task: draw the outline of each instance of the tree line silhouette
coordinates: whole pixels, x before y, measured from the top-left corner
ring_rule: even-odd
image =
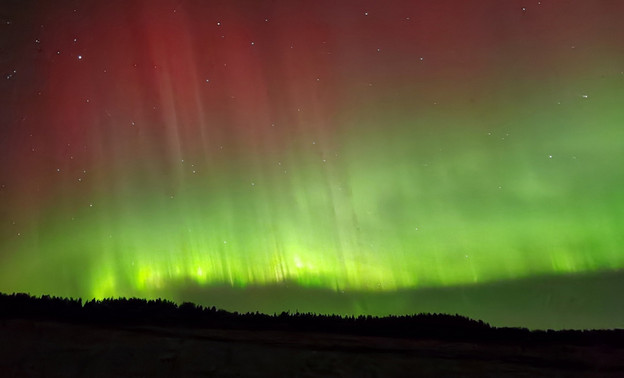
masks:
[[[0,319],[13,319],[47,320],[81,324],[125,326],[169,326],[224,329],[314,332],[346,334],[354,335],[483,342],[556,343],[587,345],[591,344],[624,345],[624,330],[529,330],[525,328],[493,327],[484,322],[459,315],[437,314],[394,315],[385,317],[324,315],[310,313],[286,312],[271,315],[258,312],[250,313],[230,312],[212,307],[205,307],[188,302],[178,305],[171,301],[161,299],[151,300],[135,298],[124,298],[83,301],[79,299],[57,297],[45,295],[37,297],[22,293],[0,294]]]

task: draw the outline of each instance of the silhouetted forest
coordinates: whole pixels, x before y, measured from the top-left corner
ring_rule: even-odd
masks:
[[[0,319],[13,319],[50,320],[79,324],[130,326],[146,326],[151,325],[202,328],[295,331],[348,334],[353,335],[482,342],[559,343],[582,345],[596,344],[607,345],[624,345],[624,330],[566,330],[562,331],[544,330],[530,330],[523,328],[496,328],[482,321],[474,320],[460,315],[434,314],[418,314],[406,316],[389,316],[385,317],[324,315],[283,312],[279,314],[247,313],[230,312],[212,307],[205,307],[188,302],[178,305],[173,302],[161,299],[153,300],[126,298],[95,300],[84,302],[80,299],[46,296],[36,297],[21,293],[0,294]]]

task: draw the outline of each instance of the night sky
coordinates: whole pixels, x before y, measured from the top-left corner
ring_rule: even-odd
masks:
[[[91,298],[130,296],[194,301],[240,311],[299,311],[377,315],[434,312],[460,313],[499,325],[544,328],[624,328],[624,306],[619,294],[624,288],[624,1],[591,0],[227,1],[1,1],[0,10],[0,291]]]

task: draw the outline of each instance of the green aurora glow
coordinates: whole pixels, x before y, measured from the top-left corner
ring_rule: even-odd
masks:
[[[5,173],[2,178],[17,182],[3,192],[0,290],[90,298],[128,296],[188,299],[175,288],[253,287],[289,284],[304,288],[374,294],[472,285],[556,275],[596,273],[624,269],[624,126],[624,76],[620,71],[624,56],[606,46],[581,49],[554,53],[538,61],[552,69],[513,64],[524,52],[490,51],[491,68],[479,73],[439,54],[421,61],[396,49],[384,67],[375,61],[354,66],[359,56],[344,51],[340,68],[334,69],[331,103],[301,84],[288,86],[296,99],[279,115],[265,116],[283,98],[273,99],[270,84],[266,95],[248,94],[246,108],[226,109],[210,117],[205,95],[191,94],[191,105],[178,105],[173,62],[164,78],[148,79],[161,89],[155,100],[162,112],[151,116],[148,95],[127,94],[134,82],[100,99],[102,109],[124,109],[124,102],[140,103],[144,112],[121,110],[108,117],[101,111],[87,110],[88,132],[66,131],[68,138],[53,133],[48,145],[44,131],[39,144],[62,148],[79,133],[85,151],[46,156],[18,158],[22,152],[6,152],[3,167],[19,166],[29,174]],[[424,65],[430,60],[451,68],[410,76],[401,59]],[[362,296],[353,313],[380,313]],[[85,74],[95,91],[104,91],[105,81]],[[195,84],[184,84],[184,92],[200,93]],[[16,134],[12,138],[29,148],[27,137]],[[194,79],[201,65],[197,61],[188,69]],[[59,99],[48,99],[46,113],[52,110]],[[65,120],[67,113],[60,111],[50,116]],[[551,44],[544,42],[539,51],[546,51]],[[301,71],[311,74],[314,70],[305,66]],[[292,104],[305,103],[302,111]],[[574,64],[565,64],[577,53]]]
[[[126,167],[124,182],[110,193],[100,192],[92,204],[70,217],[64,216],[67,204],[60,202],[38,222],[37,237],[12,247],[46,256],[36,263],[31,254],[17,254],[11,265],[24,280],[5,272],[4,281],[18,283],[15,289],[99,298],[114,296],[156,296],[171,283],[189,280],[201,285],[226,284],[240,286],[291,281],[306,287],[374,291],[470,284],[548,274],[590,272],[624,267],[624,254],[620,253],[623,208],[620,190],[624,177],[618,170],[624,159],[615,142],[622,140],[620,104],[602,87],[603,100],[578,97],[521,118],[502,107],[487,119],[448,116],[448,109],[412,118],[401,115],[387,119],[390,110],[378,110],[346,127],[334,154],[326,157],[314,143],[307,147],[302,143],[268,161],[256,162],[252,156],[218,166],[202,165],[194,175],[185,162],[173,170],[177,195],[167,195],[172,183],[160,180],[157,166]],[[589,121],[600,129],[587,129]],[[221,169],[218,174],[201,174]],[[601,115],[587,121],[587,115]]]

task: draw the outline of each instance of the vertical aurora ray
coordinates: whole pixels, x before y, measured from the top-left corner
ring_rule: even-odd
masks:
[[[460,287],[566,274],[577,275],[623,269],[624,165],[624,53],[616,42],[624,36],[624,28],[616,17],[624,8],[615,2],[545,1],[529,5],[514,1],[487,1],[471,5],[449,1],[397,1],[388,6],[361,2],[298,4],[287,2],[113,2],[87,5],[70,2],[52,5],[8,3],[2,4],[1,89],[0,290],[86,297],[139,296],[185,299],[182,288],[247,287],[290,285],[312,289],[395,295],[403,290]],[[381,312],[363,293],[348,312]],[[409,306],[395,302],[397,312],[412,311]]]

